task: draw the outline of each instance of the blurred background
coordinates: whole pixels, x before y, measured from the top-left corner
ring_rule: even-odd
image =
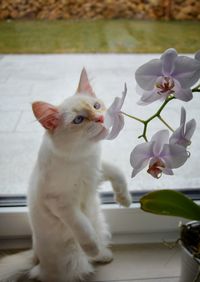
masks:
[[[194,52],[198,49],[200,30],[200,0],[0,0],[0,53],[64,53],[68,52],[75,53],[117,52],[122,53],[132,52],[141,53],[152,53],[161,52],[165,49],[172,46],[176,48],[180,52],[188,53]]]

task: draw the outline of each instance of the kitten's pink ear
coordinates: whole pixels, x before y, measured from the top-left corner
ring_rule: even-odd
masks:
[[[84,67],[81,73],[80,79],[77,91],[77,94],[86,93],[84,94],[89,94],[91,96],[95,97],[94,91],[93,90],[89,82],[86,70]]]
[[[52,131],[58,126],[60,117],[58,108],[50,104],[43,102],[39,101],[32,103],[32,109],[34,114],[37,119],[42,125],[44,128],[49,130]]]

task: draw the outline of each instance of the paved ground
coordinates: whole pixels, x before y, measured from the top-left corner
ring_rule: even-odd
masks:
[[[57,104],[67,97],[74,94],[76,89],[82,67],[85,66],[88,70],[92,85],[97,95],[105,101],[106,105],[110,105],[116,95],[120,95],[123,88],[124,82],[127,82],[128,90],[128,96],[123,110],[143,118],[150,116],[154,109],[158,109],[159,103],[148,107],[144,107],[136,105],[138,98],[135,89],[134,72],[141,64],[158,55],[111,55],[14,55],[0,56],[0,194],[16,193],[21,194],[26,193],[27,189],[29,176],[35,161],[39,145],[41,141],[43,130],[35,120],[31,112],[31,102],[38,100],[42,100]],[[178,188],[199,187],[200,183],[199,171],[198,167],[200,154],[200,149],[198,141],[199,130],[196,132],[191,149],[192,156],[185,166],[176,171],[176,176],[172,177],[163,177],[158,181],[153,179],[144,172],[137,176],[134,180],[130,179],[131,169],[129,162],[129,155],[134,146],[140,142],[136,139],[141,132],[141,126],[136,122],[126,118],[126,122],[125,129],[115,141],[103,141],[103,152],[104,158],[109,159],[119,165],[126,174],[130,189],[148,189],[161,187],[172,188]],[[179,122],[178,119],[179,107],[177,102],[170,104],[168,110],[165,114],[166,119],[172,121],[172,125],[175,129]],[[198,121],[200,116],[199,114],[200,100],[197,93],[195,98],[185,106],[190,109],[188,113],[189,118],[195,117]],[[151,128],[158,129],[161,124],[155,123]],[[105,186],[104,189],[109,189],[109,186]]]

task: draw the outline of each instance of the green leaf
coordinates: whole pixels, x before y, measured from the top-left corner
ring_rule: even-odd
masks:
[[[147,194],[140,199],[141,209],[147,212],[148,212],[161,215],[174,216],[182,217],[187,219],[196,220],[200,220],[200,207],[189,198],[183,194],[183,193],[172,190],[166,190],[168,189],[164,190],[154,191]]]

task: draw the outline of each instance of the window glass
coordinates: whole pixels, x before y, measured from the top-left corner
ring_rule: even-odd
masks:
[[[139,97],[136,91],[136,85],[134,77],[134,73],[139,66],[154,58],[159,58],[161,52],[170,47],[175,47],[178,51],[192,55],[198,48],[198,35],[200,31],[200,26],[198,22],[154,22],[125,20],[75,21],[58,20],[44,21],[38,21],[35,13],[25,15],[32,18],[28,20],[14,19],[14,14],[3,13],[0,5],[0,58],[0,195],[26,195],[30,175],[36,160],[38,151],[44,131],[35,119],[31,111],[31,102],[41,100],[58,105],[64,99],[75,93],[81,70],[84,66],[88,70],[92,85],[98,97],[103,100],[108,107],[116,96],[120,96],[126,81],[128,90],[123,110],[138,117],[147,118],[153,114],[155,110],[159,108],[160,103],[154,103],[148,107],[136,105]],[[160,188],[184,189],[200,187],[199,160],[200,154],[199,139],[199,124],[192,140],[192,144],[190,150],[191,156],[184,166],[174,171],[175,176],[163,176],[158,180],[154,179],[144,171],[138,174],[135,178],[131,179],[131,167],[129,161],[130,154],[134,147],[142,141],[137,139],[142,131],[142,126],[137,122],[125,117],[125,126],[118,138],[112,141],[103,141],[103,159],[115,164],[121,168],[126,176],[128,184],[130,190],[148,190]],[[177,128],[179,124],[180,109],[182,104],[187,109],[188,119],[194,118],[199,121],[200,98],[196,94],[190,103],[172,102],[162,114],[173,128]],[[149,138],[157,130],[164,127],[160,122],[154,121],[148,130]],[[110,191],[110,184],[104,184],[101,191]],[[172,30],[177,34],[170,35]],[[23,8],[19,7],[16,12]]]

